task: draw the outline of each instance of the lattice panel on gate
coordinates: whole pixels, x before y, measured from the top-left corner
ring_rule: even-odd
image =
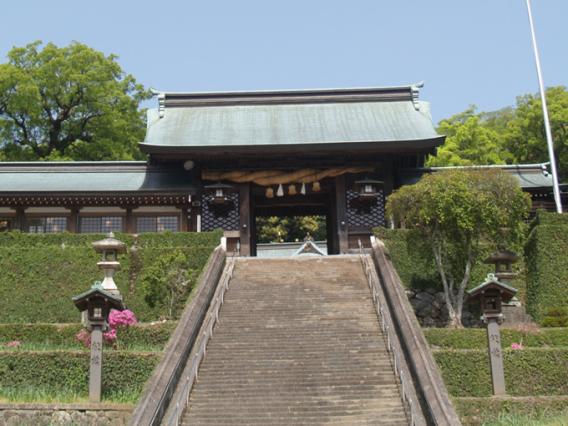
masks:
[[[209,231],[220,228],[224,230],[239,230],[240,217],[239,216],[239,195],[237,192],[227,194],[228,201],[226,204],[218,205],[210,203],[207,196],[203,196],[201,218],[202,225],[201,227],[203,231]]]
[[[384,201],[383,191],[380,191],[376,199],[372,201],[360,201],[358,197],[358,192],[352,190],[348,190],[346,195],[347,199],[347,217],[348,225],[352,227],[368,227],[368,228],[385,225]]]

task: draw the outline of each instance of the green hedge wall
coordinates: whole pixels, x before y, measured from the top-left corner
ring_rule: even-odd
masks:
[[[48,234],[42,235],[13,232],[0,234],[0,318],[0,323],[28,323],[32,322],[51,323],[78,322],[78,313],[71,300],[72,296],[82,293],[91,286],[94,281],[102,279],[102,274],[96,266],[99,257],[89,244],[105,236],[94,234]],[[120,257],[121,269],[114,277],[129,309],[133,310],[140,321],[152,321],[158,319],[166,313],[157,308],[152,309],[147,305],[139,288],[139,280],[145,269],[161,254],[166,250],[180,249],[187,255],[191,268],[201,270],[215,246],[219,244],[220,232],[208,233],[179,233],[143,234],[136,236],[120,234],[116,237],[128,244],[128,253]]]
[[[0,394],[20,389],[27,389],[44,390],[48,393],[60,390],[70,391],[88,395],[89,353],[73,351],[46,351],[38,352],[16,351],[0,351]],[[144,384],[151,374],[160,356],[154,353],[144,353],[113,351],[105,351],[103,357],[103,380],[104,394],[119,394],[123,392],[140,392]]]
[[[410,288],[414,288],[418,289],[430,287],[437,288],[441,288],[440,278],[433,261],[429,262],[423,259],[410,251],[407,241],[409,230],[400,229],[374,228],[374,234],[384,242],[389,254],[398,273],[404,285]],[[491,254],[490,249],[484,255],[480,256],[479,260],[472,270],[472,274],[470,282],[470,287],[474,287],[482,283],[485,279],[488,273],[494,272],[494,266],[482,263],[484,259]],[[518,277],[513,281],[513,286],[519,290],[519,296],[523,301],[525,289],[525,268],[524,263],[521,258],[514,266],[514,270],[519,273]]]
[[[527,266],[527,310],[539,323],[543,319],[548,309],[556,307],[568,307],[568,215],[562,215],[539,211],[536,217],[525,248],[525,255]]]
[[[433,348],[454,349],[487,349],[487,334],[485,329],[455,329],[427,328],[423,330],[426,339]],[[518,343],[522,341],[523,347],[563,347],[568,348],[568,328],[554,328],[544,329],[534,332],[525,332],[515,329],[501,328],[502,346],[507,349],[513,343]]]
[[[507,397],[493,398],[454,398],[453,403],[461,418],[463,425],[498,424],[503,426],[508,425],[512,426],[517,425],[533,426],[540,425],[559,426],[563,424],[560,419],[555,419],[556,416],[562,416],[565,422],[568,412],[568,397],[542,397],[512,398]],[[516,420],[510,420],[511,415]],[[525,417],[519,419],[520,415]]]
[[[75,335],[84,328],[81,324],[0,324],[0,346],[11,341],[21,341],[23,345],[30,344],[52,346],[73,347],[82,348],[82,343],[76,340]],[[135,347],[140,346],[151,347],[161,351],[167,342],[173,330],[178,323],[174,321],[168,321],[155,324],[141,324],[119,329],[118,336],[121,348]]]
[[[564,348],[531,349],[515,350],[504,350],[504,362],[507,393],[512,396],[563,395],[568,395],[568,349]],[[492,392],[489,362],[486,350],[465,350],[461,351],[449,350],[434,351],[434,356],[441,370],[443,378],[450,395],[458,397],[464,397],[473,396],[477,397],[490,396]]]

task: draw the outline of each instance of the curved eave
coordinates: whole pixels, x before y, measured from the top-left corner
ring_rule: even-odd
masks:
[[[333,154],[342,152],[359,153],[363,154],[374,153],[382,154],[387,153],[430,152],[445,142],[445,135],[440,135],[434,138],[402,141],[398,140],[385,141],[331,142],[322,143],[318,142],[313,143],[252,145],[216,145],[202,146],[180,145],[155,145],[142,142],[138,145],[145,154],[183,154],[196,157],[205,156],[209,157],[229,155],[265,154],[267,155],[296,154],[301,157],[307,153],[328,154]]]

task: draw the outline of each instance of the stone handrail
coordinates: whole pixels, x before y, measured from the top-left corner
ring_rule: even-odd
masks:
[[[225,267],[207,313],[206,318],[203,322],[201,328],[199,335],[194,344],[187,363],[183,371],[175,391],[161,423],[162,426],[176,426],[180,424],[184,411],[188,408],[189,400],[192,389],[198,378],[198,371],[201,363],[206,356],[207,346],[209,341],[212,337],[216,325],[219,321],[219,313],[224,301],[225,294],[229,287],[234,267],[234,258],[229,258],[226,263]]]
[[[426,426],[427,422],[422,411],[406,358],[403,352],[402,346],[393,321],[391,312],[386,303],[386,298],[376,269],[371,256],[366,254],[361,254],[361,260],[364,268],[372,298],[382,331],[386,339],[387,349],[391,353],[394,372],[400,383],[401,396],[404,403],[410,426]]]
[[[175,390],[201,327],[225,265],[226,259],[226,253],[222,246],[218,246],[210,256],[198,283],[192,299],[186,306],[176,327],[166,346],[163,356],[143,390],[140,400],[135,408],[129,424],[139,426],[145,425],[152,426],[160,424]]]
[[[450,426],[462,425],[452,404],[442,378],[423,333],[405,293],[402,283],[387,253],[383,242],[372,236],[372,250],[373,258],[384,294],[400,344],[412,377],[417,395],[425,418],[428,424]]]

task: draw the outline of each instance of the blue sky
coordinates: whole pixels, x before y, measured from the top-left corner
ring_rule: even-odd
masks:
[[[459,112],[474,103],[482,110],[491,110],[513,104],[517,95],[537,91],[537,82],[524,0],[284,0],[121,1],[97,0],[20,0],[3,4],[0,19],[0,55],[4,58],[11,47],[24,45],[38,39],[64,45],[75,39],[106,53],[117,53],[122,67],[147,86],[170,91],[205,91],[347,87],[402,85],[423,80],[427,83],[420,97],[431,102],[435,121]],[[545,80],[547,86],[568,84],[568,0],[532,0]]]

